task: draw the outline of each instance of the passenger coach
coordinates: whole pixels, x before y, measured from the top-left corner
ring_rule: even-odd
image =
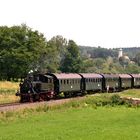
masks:
[[[102,91],[102,76],[100,74],[90,73],[82,73],[80,74],[82,77],[82,88],[84,92],[87,91],[87,92],[94,91]]]
[[[140,74],[131,74],[133,83],[132,84],[133,87],[135,88],[139,88],[140,86]]]
[[[102,81],[103,85],[103,92],[108,91],[119,91],[120,89],[120,84],[119,75],[117,74],[101,74],[103,77],[103,83]]]
[[[128,74],[119,74],[120,80],[120,85],[121,89],[133,88],[132,87],[132,76]]]
[[[81,92],[81,85],[82,85],[81,81],[82,77],[78,74],[72,73],[68,74],[70,73],[63,73],[57,74],[59,73],[49,74],[50,73],[46,74],[49,75],[53,77],[54,81],[54,90],[55,94],[64,93],[64,94],[66,97],[69,96],[76,94]]]

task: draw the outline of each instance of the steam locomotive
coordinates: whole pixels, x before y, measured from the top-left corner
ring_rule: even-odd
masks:
[[[36,74],[28,75],[20,85],[20,90],[15,95],[20,97],[20,102],[27,102],[44,101],[52,99],[54,99],[60,95],[62,92],[65,97],[70,97],[80,95],[84,95],[85,93],[96,92],[115,92],[130,88],[139,88],[140,86],[140,74],[107,74],[87,73],[47,73],[43,74]]]

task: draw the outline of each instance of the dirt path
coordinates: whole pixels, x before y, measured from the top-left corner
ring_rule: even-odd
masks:
[[[50,106],[58,105],[63,104],[67,102],[69,102],[73,100],[80,100],[85,98],[87,97],[75,97],[77,98],[62,99],[57,100],[53,100],[41,102],[30,103],[26,103],[16,104],[8,106],[0,106],[0,112],[11,111],[16,111],[27,108],[34,108],[45,105]]]

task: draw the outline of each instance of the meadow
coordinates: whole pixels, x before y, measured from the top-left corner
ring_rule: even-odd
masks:
[[[19,98],[15,96],[15,94],[19,88],[19,83],[17,82],[12,82],[4,81],[0,81],[0,103],[6,103],[19,101]]]
[[[28,140],[32,139],[37,140],[66,140],[64,139],[71,140],[113,140],[111,139],[118,140],[133,140],[131,139],[140,140],[140,134],[139,132],[140,128],[140,108],[130,108],[122,106],[108,107],[100,107],[94,108],[90,106],[79,108],[71,107],[73,108],[58,109],[49,111],[39,112],[31,112],[24,118],[17,118],[12,121],[6,121],[0,123],[0,140],[24,140],[24,139]]]
[[[118,140],[133,140],[131,139],[140,140],[140,134],[139,132],[140,128],[140,106],[135,106],[130,103],[132,102],[126,102],[121,99],[120,96],[128,97],[140,97],[140,89],[132,89],[121,92],[117,93],[103,94],[96,94],[92,96],[85,96],[85,98],[81,100],[74,100],[68,103],[63,104],[55,106],[55,105],[50,107],[46,105],[32,109],[24,109],[16,112],[0,112],[0,140],[28,140],[32,139],[37,140],[66,140],[64,139],[71,140],[113,140],[111,139]],[[13,83],[5,82],[5,85],[0,81],[0,87],[1,91],[0,95],[1,97],[0,101],[4,102],[18,100],[16,96],[15,98],[15,93],[18,88],[18,83]],[[6,101],[4,97],[9,98]]]

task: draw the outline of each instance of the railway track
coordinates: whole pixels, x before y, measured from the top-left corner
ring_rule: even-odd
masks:
[[[40,102],[26,103],[21,103],[17,102],[9,103],[0,104],[0,112],[13,111],[15,111],[27,108],[34,108],[45,105],[50,106],[59,105],[69,102],[73,100],[81,100],[87,97],[83,96],[84,97],[77,96],[79,97],[69,98],[66,99],[66,98],[56,100],[44,101]],[[120,97],[127,100],[131,100],[134,104],[140,104],[140,99],[138,98],[132,98]],[[93,96],[92,94],[91,96]],[[95,94],[94,96],[96,96]]]
[[[45,102],[41,102],[29,103],[22,103],[16,102],[14,103],[8,103],[0,104],[0,112],[13,111],[15,111],[27,108],[33,108],[37,106],[39,106],[45,104]]]
[[[11,111],[15,111],[27,108],[33,108],[45,105],[50,106],[58,105],[63,104],[72,100],[79,100],[84,98],[86,97],[75,97],[77,98],[73,97],[75,98],[60,99],[56,100],[44,101],[40,102],[26,103],[18,103],[20,102],[8,103],[0,104],[0,112]]]
[[[6,103],[0,104],[0,108],[3,107],[10,106],[19,105],[21,103],[17,102],[12,102],[10,103]]]

